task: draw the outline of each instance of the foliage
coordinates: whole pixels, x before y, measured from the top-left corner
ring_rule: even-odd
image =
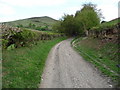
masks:
[[[22,28],[23,26],[24,25],[20,24],[16,26],[19,28]]]
[[[10,50],[15,49],[15,44],[11,44],[11,45],[7,47],[7,50]]]
[[[97,12],[96,11],[95,6],[92,4],[84,4],[84,7],[80,10],[82,11],[77,11],[75,17],[77,22],[80,23],[80,29],[86,31],[84,30],[88,30],[93,27],[100,24],[100,19]]]
[[[48,31],[48,26],[43,26],[42,28],[41,26],[41,31]]]
[[[68,35],[74,36],[72,35],[77,35],[77,33],[79,33],[76,21],[75,20],[73,15],[66,15],[63,17],[64,19],[61,24],[63,28],[65,34],[66,33]]]
[[[41,26],[38,26],[34,29],[41,31]]]
[[[117,18],[113,20],[108,22],[105,22],[90,29],[89,32],[89,36],[95,37],[103,39],[112,39],[116,37],[117,38],[118,38],[118,34],[119,30],[118,32],[120,23],[120,18]]]
[[[74,41],[74,46],[77,46],[75,47],[74,47],[85,59],[86,60],[92,63],[102,72],[106,75],[110,77],[114,80],[117,81],[118,77],[117,78],[118,71],[118,67],[116,66],[118,63],[118,43],[115,42],[118,40],[115,40],[107,42],[105,40],[101,40],[96,38],[89,38],[91,37],[87,38],[81,37],[75,40]],[[105,65],[106,67],[106,68],[104,67]]]
[[[63,31],[61,24],[62,21],[60,21],[56,22],[56,23],[52,25],[52,29],[55,33],[56,32],[62,33]]]
[[[23,28],[29,28],[29,29],[33,29],[33,27],[35,27],[34,30],[36,27],[40,27],[41,26],[41,27],[45,27],[48,26],[48,29],[51,30],[52,25],[58,21],[49,17],[45,16],[44,17],[33,17],[33,18],[21,19],[21,20],[11,21],[11,22],[6,22],[4,24],[8,25],[8,26],[17,27],[21,28],[21,24]],[[30,25],[30,23],[32,24]],[[29,27],[29,25],[31,26]],[[35,25],[35,26],[34,26]],[[32,28],[31,28],[32,27]]]
[[[2,39],[1,38],[2,42],[2,48],[7,48],[7,46],[8,40]]]
[[[79,28],[78,23],[76,23],[76,21],[73,15],[67,15],[69,14],[65,15],[61,18],[63,19],[57,23],[53,26],[53,30],[57,32],[64,33],[69,36],[75,36],[79,34],[80,32],[78,28]]]
[[[36,42],[39,44],[35,45],[31,46],[33,47],[28,46],[30,47],[23,47],[12,50],[3,50],[3,61],[2,66],[3,64],[3,71],[2,69],[3,73],[2,71],[3,76],[2,78],[3,88],[39,88],[39,84],[41,80],[42,73],[45,65],[45,61],[51,48],[56,44],[61,41],[67,38],[63,37],[58,37],[60,38],[56,38],[52,40],[47,40],[43,42],[44,41],[40,41]]]
[[[28,27],[33,29],[37,26],[35,24],[29,23]]]
[[[0,26],[2,30],[2,38],[3,44],[2,42],[3,48],[6,48],[13,44],[14,44],[16,48],[19,47],[27,45],[30,43],[35,43],[40,40],[50,40],[56,37],[59,37],[64,35],[62,34],[57,33],[43,32],[32,30],[21,28],[10,27],[5,25],[0,25]]]
[[[92,28],[91,29],[91,30],[95,30],[100,31],[110,28],[114,28],[119,22],[120,24],[120,18],[117,19],[112,21],[111,21],[103,23]]]
[[[93,4],[84,4],[82,9],[81,10],[76,12],[75,16],[71,15],[67,15],[69,14],[63,16],[60,22],[55,24],[53,27],[54,32],[55,31],[62,32],[68,35],[72,36],[81,35],[85,33],[87,29],[88,30],[91,28],[96,26],[100,24],[100,14],[96,8]]]

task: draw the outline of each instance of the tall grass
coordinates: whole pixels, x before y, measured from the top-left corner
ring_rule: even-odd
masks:
[[[57,43],[65,39],[64,37],[60,37],[62,38],[57,38],[52,40],[40,41],[39,41],[37,45],[34,45],[30,47],[31,46],[27,47],[23,47],[12,50],[3,50],[3,79],[2,84],[3,82],[3,88],[37,88],[41,80],[41,77],[44,67],[47,56],[51,48]]]
[[[89,38],[91,37],[84,39],[81,37],[81,38],[74,40],[74,43],[76,47],[74,47],[85,59],[86,60],[92,63],[100,70],[101,70],[102,74],[103,72],[104,74],[105,75],[112,78],[113,81],[117,82],[118,76],[118,67],[115,65],[118,65],[118,54],[117,52],[118,48],[118,44],[115,42],[106,42],[102,43],[102,41],[96,38]]]

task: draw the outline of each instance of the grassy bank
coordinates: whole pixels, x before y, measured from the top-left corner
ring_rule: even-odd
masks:
[[[103,23],[95,27],[91,28],[91,30],[97,30],[98,31],[108,29],[115,27],[119,22],[120,24],[120,18],[117,19],[112,21],[111,21]]]
[[[42,40],[53,40],[51,39],[59,37],[64,36],[66,35],[59,33],[47,32],[39,31],[31,29],[21,28],[13,27],[1,24],[0,23],[0,27],[2,30],[2,38],[0,39],[2,42],[2,48],[7,49],[13,49],[26,46],[27,45],[36,44],[37,41]]]
[[[103,41],[99,39],[95,38],[85,38],[81,37],[81,38],[76,39],[73,41],[72,42],[73,45],[76,50],[82,55],[84,59],[92,63],[105,75],[112,78],[112,80],[116,82],[117,84],[118,74],[118,67],[115,65],[118,65],[118,52],[117,54],[118,49],[118,45],[115,40],[113,41],[108,41],[110,42]]]
[[[46,41],[48,40],[44,41],[39,41],[37,45],[34,45],[30,47],[31,46],[27,47],[23,47],[12,50],[3,50],[3,88],[37,88],[40,82],[41,78],[41,77],[45,63],[45,61],[50,50],[55,44],[65,39],[65,38],[61,37],[63,38],[57,38],[52,40]]]

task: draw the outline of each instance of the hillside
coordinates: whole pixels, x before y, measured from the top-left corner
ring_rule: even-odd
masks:
[[[35,17],[24,19],[14,21],[8,22],[3,22],[6,24],[14,27],[18,26],[22,27],[20,26],[25,27],[26,27],[30,28],[30,24],[35,26],[36,27],[48,27],[48,29],[51,29],[52,25],[58,21],[54,19],[46,16],[43,17]]]
[[[118,42],[119,44],[118,39],[118,34],[120,18],[118,18],[113,20],[112,20],[108,22],[106,22],[104,23],[99,26],[93,28],[93,29],[94,30],[90,29],[87,37],[81,37],[74,40],[72,44],[73,44],[73,46],[84,58],[86,60],[94,64],[96,68],[97,67],[100,71],[101,70],[102,73],[105,73],[103,74],[112,78],[113,82],[116,82],[116,85],[120,86],[117,82],[119,70],[119,68],[120,70],[118,61],[119,59],[119,51],[118,51],[119,49]]]
[[[103,39],[111,39],[118,38],[118,31],[120,23],[120,18],[117,18],[117,19],[109,21],[110,22],[106,22],[99,25],[90,29],[88,32],[88,36],[97,37]]]

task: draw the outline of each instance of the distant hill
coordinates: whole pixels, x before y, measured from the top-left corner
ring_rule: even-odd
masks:
[[[14,21],[8,22],[4,22],[5,24],[16,27],[16,26],[20,26],[27,27],[29,28],[30,24],[33,25],[34,23],[35,27],[49,27],[47,28],[51,29],[52,25],[58,21],[50,17],[46,16],[43,17],[35,17],[24,19]]]

